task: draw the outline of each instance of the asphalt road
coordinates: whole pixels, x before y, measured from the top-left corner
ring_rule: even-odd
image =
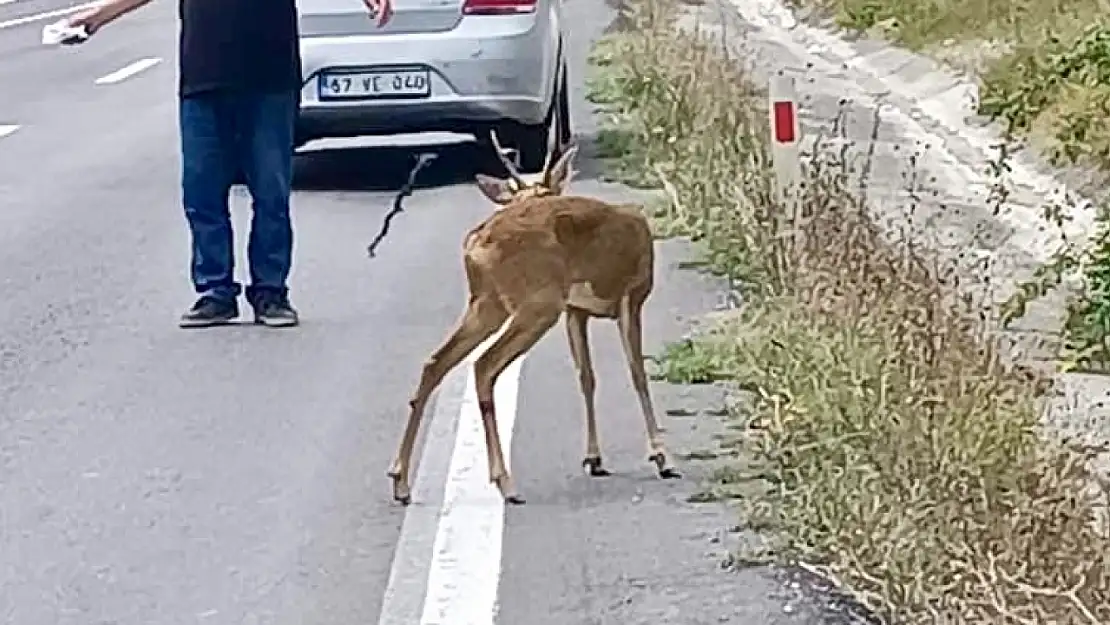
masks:
[[[582,623],[772,623],[781,609],[766,578],[718,574],[713,534],[733,521],[726,511],[688,508],[682,501],[696,481],[659,482],[645,459],[643,426],[613,328],[595,325],[602,445],[614,477],[593,482],[578,470],[584,442],[580,401],[562,330],[554,331],[498,385],[511,435],[511,467],[529,505],[504,511],[489,485],[465,368],[446,380],[420,448],[415,504],[406,510],[391,503],[386,475],[420,364],[458,316],[464,291],[458,252],[463,234],[490,210],[469,182],[481,157],[467,144],[444,147],[372,262],[364,253],[414,155],[412,148],[317,148],[299,157],[295,196],[296,256],[291,295],[304,321],[295,331],[272,331],[245,325],[201,331],[180,331],[175,318],[193,300],[187,277],[188,241],[178,199],[175,87],[176,2],[163,0],[112,26],[84,46],[51,50],[39,44],[40,29],[69,5],[64,0],[0,0],[0,622],[21,625],[333,624],[568,625]],[[649,349],[683,331],[677,315],[702,312],[716,303],[710,284],[662,277],[645,319]],[[598,0],[569,0],[575,112],[580,138],[588,147],[594,126],[581,95],[586,52],[612,15]],[[575,191],[628,199],[626,190],[596,182],[588,150]],[[238,191],[232,206],[242,241],[250,207]],[[146,69],[119,81],[96,81],[146,58]],[[696,427],[671,427],[675,452]],[[666,251],[663,268],[679,257]]]

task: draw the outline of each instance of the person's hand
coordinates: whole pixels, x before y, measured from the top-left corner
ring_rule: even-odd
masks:
[[[375,19],[378,27],[381,27],[388,22],[392,15],[392,0],[363,0],[370,14],[371,18]]]
[[[94,34],[108,21],[103,5],[98,5],[73,14],[66,19],[66,26],[73,28],[79,28],[83,27],[87,35],[91,37]]]

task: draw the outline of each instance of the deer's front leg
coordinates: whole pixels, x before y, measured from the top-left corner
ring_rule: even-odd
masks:
[[[506,467],[498,434],[493,399],[496,380],[509,365],[527,351],[554,325],[564,308],[564,302],[559,291],[531,293],[529,300],[515,311],[503,333],[475,362],[474,369],[476,392],[485,430],[490,466],[490,478],[497,486],[506,503],[522,504],[526,501],[514,490],[512,480]]]
[[[496,332],[507,316],[507,312],[494,297],[472,297],[455,329],[439,348],[432,354],[424,365],[418,387],[410,402],[410,412],[395,459],[388,472],[393,485],[393,498],[405,506],[412,502],[409,478],[411,457],[422,418],[430,395],[438,386],[446,374],[464,359],[477,345]]]

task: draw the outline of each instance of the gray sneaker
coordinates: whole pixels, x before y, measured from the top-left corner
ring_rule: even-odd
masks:
[[[299,325],[299,315],[291,305],[287,296],[278,294],[266,293],[258,296],[252,303],[254,314],[255,323],[271,327],[292,327]]]
[[[202,328],[229,324],[239,316],[238,304],[236,300],[225,300],[209,296],[204,296],[197,300],[192,307],[180,316],[179,327],[186,328]]]

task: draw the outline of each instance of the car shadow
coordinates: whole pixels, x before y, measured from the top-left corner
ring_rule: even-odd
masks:
[[[421,154],[434,153],[437,157],[422,170],[414,184],[415,190],[472,183],[477,172],[502,178],[508,174],[490,149],[474,141],[456,143],[419,145],[359,147],[333,147],[304,150],[294,158],[293,189],[299,191],[344,191],[381,192],[396,191],[403,186]],[[575,180],[594,179],[601,174],[601,164],[596,157],[596,142],[593,134],[575,136],[580,150],[575,160]]]
[[[598,180],[604,177],[604,162],[599,156],[598,144],[594,133],[576,135],[575,139],[579,147],[579,151],[575,158],[573,167],[575,172],[571,185],[573,189],[573,180]]]
[[[475,142],[442,145],[351,147],[311,149],[298,154],[294,161],[293,189],[307,191],[396,191],[404,185],[420,154],[429,152],[438,155],[418,176],[415,185],[417,189],[452,185],[468,182],[478,170],[475,160],[480,156]]]

